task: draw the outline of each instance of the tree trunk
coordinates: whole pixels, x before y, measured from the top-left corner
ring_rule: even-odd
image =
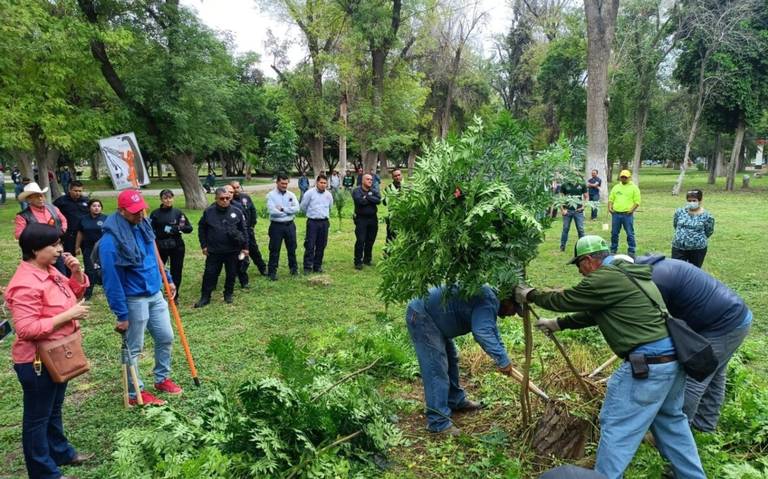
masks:
[[[369,150],[365,152],[361,159],[362,159],[364,173],[368,173],[377,167],[378,159],[378,152]]]
[[[649,109],[647,102],[640,102],[639,109],[637,116],[635,127],[635,144],[632,167],[633,182],[638,186],[640,185],[640,177],[639,173],[641,165],[643,145],[644,143],[644,135],[646,127]]]
[[[347,172],[347,138],[346,133],[348,125],[348,100],[346,92],[341,95],[342,96],[339,109],[340,113],[341,131],[339,138],[339,161],[338,166],[341,173]]]
[[[184,192],[185,198],[185,207],[188,209],[203,209],[208,206],[205,192],[197,175],[197,170],[194,164],[194,155],[190,154],[177,154],[169,158],[169,162],[173,167],[176,173],[176,176]]]
[[[683,181],[686,173],[690,157],[691,145],[694,140],[698,125],[704,106],[703,87],[700,87],[696,110],[694,114],[686,144],[683,160],[680,165],[680,173],[676,182],[672,190],[672,195],[677,196],[681,190]]]
[[[726,177],[727,168],[727,164],[722,147],[721,147],[717,154],[716,171],[716,177],[721,178]]]
[[[733,147],[730,160],[728,164],[726,184],[726,191],[734,191],[735,179],[739,154],[740,154],[746,127],[745,119],[741,117],[736,128]]]
[[[315,176],[319,175],[321,171],[325,168],[325,162],[323,156],[324,141],[322,137],[313,137],[308,140],[308,145],[310,152],[312,170]]]
[[[619,0],[584,0],[587,29],[588,50],[587,55],[588,70],[587,93],[587,119],[586,123],[588,140],[586,168],[585,175],[589,175],[590,170],[595,169],[601,177],[606,178],[607,168],[608,137],[607,124],[607,104],[608,81],[607,70],[610,59],[611,47],[614,36]],[[607,198],[607,182],[603,182],[600,191],[602,198]]]
[[[708,176],[707,183],[713,185],[716,181],[716,174],[717,166],[721,152],[721,134],[718,132],[715,137],[715,143],[714,150],[710,156],[707,163],[708,169]]]
[[[413,174],[416,156],[416,151],[414,150],[410,150],[408,156],[407,163],[408,175],[410,176]]]
[[[387,178],[390,174],[388,160],[387,156],[385,152],[380,152],[379,154],[380,170],[380,174],[381,178]]]

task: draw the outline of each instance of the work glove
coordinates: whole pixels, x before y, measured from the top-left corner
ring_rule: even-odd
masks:
[[[527,295],[535,289],[528,286],[529,285],[521,284],[516,287],[514,292],[515,302],[520,305],[523,305],[528,303]]]
[[[513,367],[511,362],[510,364],[506,365],[508,366],[497,368],[500,373],[510,377],[513,376]]]
[[[560,331],[560,328],[556,319],[549,319],[544,318],[537,320],[534,326],[544,333]]]

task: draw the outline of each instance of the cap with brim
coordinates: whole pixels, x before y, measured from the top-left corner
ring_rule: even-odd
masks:
[[[622,170],[619,175],[620,177],[624,177],[631,178],[632,175],[630,171],[628,170]]]
[[[19,194],[18,199],[21,201],[23,201],[30,196],[36,194],[44,194],[48,191],[48,187],[41,189],[37,182],[31,182],[24,186],[23,192]]]
[[[148,205],[139,191],[129,189],[121,192],[118,197],[118,208],[124,209],[131,214],[135,214],[148,208]]]
[[[577,264],[579,258],[592,253],[606,251],[610,251],[607,242],[602,237],[594,235],[587,235],[579,239],[574,247],[574,257],[566,264]]]

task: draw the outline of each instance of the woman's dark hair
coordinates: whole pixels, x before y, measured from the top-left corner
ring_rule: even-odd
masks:
[[[698,189],[693,189],[695,190],[689,190],[686,195],[686,199],[689,198],[693,197],[700,201],[703,199],[703,191]]]
[[[22,259],[25,261],[35,258],[35,252],[52,245],[56,244],[60,239],[59,233],[57,227],[41,223],[29,223],[22,232],[19,238],[19,245],[22,251]]]
[[[98,203],[103,209],[103,204],[101,200],[96,198],[93,198],[89,200],[87,204],[89,209],[90,209],[91,205],[95,203]]]
[[[174,198],[174,194],[172,190],[168,189],[163,189],[160,193],[160,199],[161,199],[165,196],[169,195]]]

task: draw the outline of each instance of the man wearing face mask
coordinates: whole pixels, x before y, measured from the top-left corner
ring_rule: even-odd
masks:
[[[708,238],[713,234],[715,221],[713,216],[701,206],[703,195],[701,190],[688,190],[686,197],[686,206],[676,210],[673,216],[673,225],[675,232],[672,244],[672,258],[688,262],[696,266],[701,267],[707,252]]]
[[[597,326],[613,352],[625,360],[611,377],[600,414],[601,438],[598,446],[595,470],[612,479],[619,479],[630,463],[646,432],[650,429],[662,454],[671,462],[676,477],[691,479],[705,478],[694,440],[683,407],[686,374],[678,363],[675,349],[667,330],[664,315],[646,295],[651,296],[658,304],[664,305],[661,294],[651,280],[651,268],[646,265],[637,265],[615,257],[609,251],[608,245],[601,237],[589,235],[578,239],[571,264],[575,264],[584,277],[576,286],[559,290],[541,290],[519,285],[515,292],[515,299],[519,304],[533,303],[552,311],[572,313],[559,319],[541,319],[535,324],[540,330],[548,332]]]

